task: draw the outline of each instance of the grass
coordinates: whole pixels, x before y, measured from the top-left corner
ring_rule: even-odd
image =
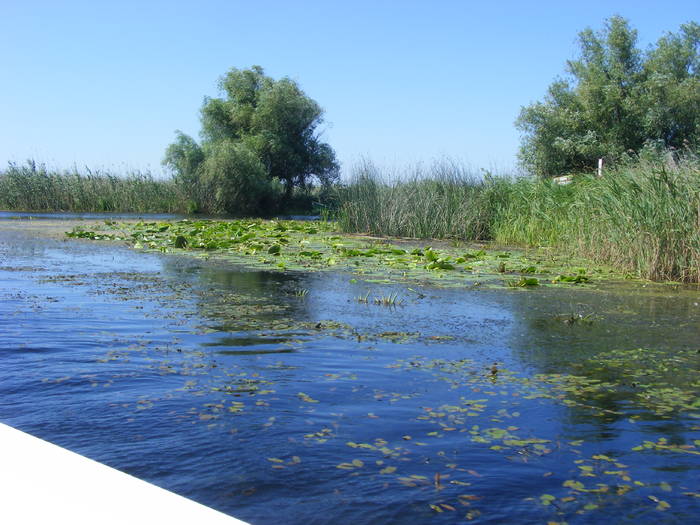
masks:
[[[393,182],[386,182],[387,177],[371,162],[364,162],[354,169],[353,182],[340,190],[339,201],[339,221],[343,230],[413,238],[453,238],[484,239],[489,237],[490,211],[487,201],[489,196],[483,191],[486,186],[460,165],[445,160],[429,168],[417,167],[405,177],[394,178]]]
[[[661,159],[629,162],[605,173],[602,178],[584,174],[576,176],[570,185],[560,185],[545,179],[484,176],[480,178],[456,164],[442,161],[429,168],[414,170],[405,177],[389,179],[369,162],[356,168],[352,182],[339,190],[338,220],[343,231],[418,238],[449,238],[467,240],[492,240],[499,243],[529,246],[548,246],[604,264],[608,264],[643,278],[660,281],[700,282],[700,161],[697,156],[689,155],[670,163]]]
[[[46,166],[28,160],[24,165],[9,164],[8,168],[0,173],[0,209],[31,211],[50,211],[164,213],[183,212],[187,211],[187,202],[172,180],[156,180],[150,174],[136,171],[122,177],[108,172],[86,170],[82,173],[76,169],[60,171],[49,170]]]
[[[148,172],[133,171],[125,175],[116,175],[108,171],[84,169],[60,170],[48,169],[45,165],[30,160],[22,165],[10,163],[4,171],[0,171],[0,209],[22,211],[118,212],[149,213],[216,213],[213,204],[215,197],[203,186],[197,188],[196,195],[171,178],[157,180]],[[329,191],[327,187],[309,185],[303,188],[295,188],[291,195],[264,203],[263,208],[253,212],[265,217],[276,214],[302,215],[317,214],[325,210]]]

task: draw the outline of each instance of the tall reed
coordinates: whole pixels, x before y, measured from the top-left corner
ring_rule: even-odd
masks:
[[[359,166],[352,181],[340,190],[339,221],[342,230],[387,235],[426,238],[458,238],[468,240],[490,239],[503,243],[537,246],[550,246],[600,262],[614,265],[620,269],[653,280],[677,280],[685,282],[700,282],[700,162],[696,156],[690,154],[670,164],[662,159],[647,161],[638,159],[619,166],[600,178],[585,174],[576,176],[570,185],[560,185],[547,179],[491,177],[477,178],[458,165],[442,162],[428,169],[415,170],[406,177],[389,179],[368,162]]]
[[[390,178],[369,161],[364,161],[355,168],[351,183],[339,189],[339,217],[340,227],[346,231],[360,231],[376,234],[418,238],[457,238],[484,239],[490,236],[491,211],[488,202],[491,194],[485,190],[487,184],[458,164],[448,161],[439,162],[429,167],[417,166],[404,176]]]
[[[10,163],[7,169],[0,172],[0,209],[11,210],[38,211],[128,212],[146,213],[151,212],[186,212],[187,202],[179,189],[172,180],[156,180],[148,173],[134,171],[122,177],[103,171],[94,171],[87,169],[83,172],[77,170],[51,171],[46,166],[30,160],[23,165]]]

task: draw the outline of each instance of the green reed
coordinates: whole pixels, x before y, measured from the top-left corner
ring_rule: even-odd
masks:
[[[144,213],[153,212],[182,212],[187,210],[187,202],[178,187],[170,180],[157,180],[148,172],[133,171],[122,177],[102,170],[50,170],[44,165],[28,160],[23,166],[12,163],[4,170],[0,172],[0,209],[30,211],[128,212]]]
[[[611,264],[634,275],[653,280],[676,280],[686,282],[700,282],[700,162],[696,156],[688,155],[674,161],[667,156],[652,160],[638,160],[619,165],[600,178],[585,174],[575,176],[572,184],[562,185],[548,179],[476,176],[458,164],[442,162],[426,169],[415,170],[406,176],[389,178],[369,162],[356,168],[352,181],[339,190],[338,220],[343,231],[418,238],[453,238],[467,240],[492,240],[502,243],[532,246],[550,246],[602,263]]]

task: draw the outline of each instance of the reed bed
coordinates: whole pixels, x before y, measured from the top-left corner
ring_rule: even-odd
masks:
[[[575,176],[572,184],[560,185],[551,180],[526,177],[478,177],[458,165],[444,161],[426,169],[414,170],[406,176],[390,178],[366,161],[355,169],[353,180],[339,191],[338,219],[342,230],[383,235],[423,238],[452,238],[466,240],[493,240],[501,243],[532,246],[549,246],[602,263],[609,264],[643,278],[659,281],[671,280],[696,283],[700,282],[700,162],[697,156],[687,155],[670,163],[662,159],[650,161],[636,160],[620,165],[600,178],[584,174]]]
[[[343,231],[367,232],[373,234],[417,238],[446,238],[485,239],[490,237],[491,211],[489,204],[490,196],[485,183],[459,164],[448,161],[443,161],[427,168],[419,166],[403,177],[389,176],[369,161],[364,161],[354,169],[352,183],[339,188],[338,220]]]
[[[25,165],[10,164],[6,170],[0,172],[0,210],[49,211],[162,213],[185,212],[188,204],[182,193],[172,180],[155,180],[150,173],[135,171],[123,176],[117,176],[109,172],[86,170],[82,173],[76,169],[60,171],[50,170],[44,165],[29,161]]]

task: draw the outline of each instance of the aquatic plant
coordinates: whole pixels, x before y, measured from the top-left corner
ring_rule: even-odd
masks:
[[[370,291],[366,291],[368,292],[363,296],[359,296],[355,297],[355,301],[359,303],[366,304],[370,303],[369,302],[369,299]]]
[[[510,280],[506,281],[507,286],[514,288],[518,288],[538,286],[540,281],[536,278],[529,278],[524,276],[517,280]]]
[[[339,202],[338,219],[343,230],[350,232],[359,232],[415,238],[440,238],[485,239],[490,237],[489,227],[491,220],[487,194],[483,190],[483,182],[463,166],[445,159],[428,167],[418,165],[402,176],[395,173],[384,173],[370,161],[364,161],[354,168],[351,183],[339,189]]]
[[[583,325],[589,325],[593,324],[598,317],[594,313],[590,313],[586,314],[579,312],[573,312],[565,314],[561,314],[554,316],[555,320],[562,322],[565,324],[572,325],[580,324]]]
[[[45,165],[29,160],[23,165],[11,163],[4,171],[0,171],[0,209],[32,211],[118,212],[134,212],[138,213],[159,212],[187,212],[188,203],[174,183],[170,180],[155,179],[149,172],[131,171],[122,176],[118,176],[109,171],[87,169],[80,171],[76,168],[69,170],[51,170]]]
[[[111,221],[90,228],[80,227],[66,234],[70,237],[97,240],[124,241],[136,248],[164,252],[185,252],[197,256],[215,257],[261,269],[281,271],[345,271],[361,277],[367,284],[430,283],[442,286],[475,286],[482,283],[501,286],[503,282],[497,274],[514,273],[505,266],[507,260],[510,268],[520,268],[523,272],[521,285],[533,286],[535,282],[541,283],[547,275],[560,275],[582,283],[588,279],[581,271],[582,260],[556,256],[542,250],[532,250],[528,253],[478,250],[465,252],[462,246],[434,248],[429,246],[417,247],[403,243],[399,245],[355,235],[339,235],[334,231],[338,224],[326,222],[246,220],[185,220],[173,222],[154,222],[118,223]],[[620,276],[601,268],[594,268],[590,271],[597,281]],[[371,296],[355,297],[356,302],[370,302]]]
[[[457,164],[443,161],[428,168],[415,168],[403,177],[383,172],[369,162],[358,166],[350,183],[339,191],[338,221],[342,231],[420,238],[445,238],[471,241],[493,240],[499,243],[534,247],[547,246],[603,264],[608,264],[642,278],[658,281],[700,282],[700,191],[700,158],[689,152],[683,155],[671,154],[651,159],[635,158],[619,164],[599,178],[591,174],[576,175],[570,185],[560,185],[553,181],[526,177],[519,178],[480,176]],[[585,276],[578,276],[571,280],[565,275],[555,282],[586,282]]]
[[[404,300],[399,298],[398,293],[392,293],[387,296],[382,295],[374,298],[373,300],[373,304],[378,305],[389,307],[394,307],[403,305]]]
[[[0,171],[0,209],[23,211],[119,212],[148,213],[176,213],[191,214],[204,212],[215,213],[227,211],[218,204],[221,199],[231,198],[232,191],[242,192],[241,187],[221,186],[218,193],[208,185],[200,184],[194,194],[190,186],[177,178],[156,178],[148,171],[129,170],[121,175],[108,170],[85,168],[81,170],[75,167],[67,170],[53,169],[29,159],[25,164],[10,163],[6,169]],[[275,195],[269,195],[253,206],[237,208],[236,214],[267,215],[278,212],[304,215],[316,212],[317,206],[326,206],[331,198],[329,187],[315,185],[307,185],[302,188],[295,187],[283,200],[274,201]],[[252,195],[252,188],[247,197]]]

